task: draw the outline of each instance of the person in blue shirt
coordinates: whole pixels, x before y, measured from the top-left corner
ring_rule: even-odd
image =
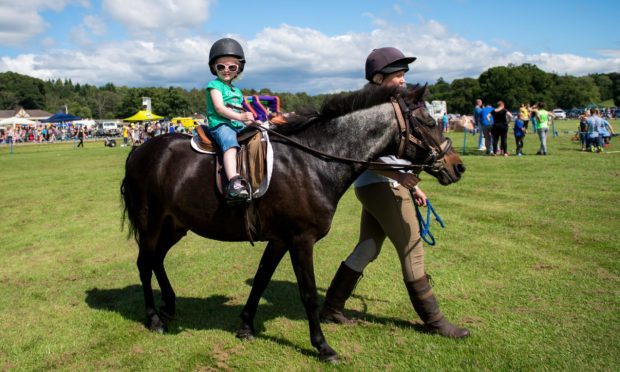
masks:
[[[609,145],[609,140],[614,131],[609,122],[601,117],[599,109],[591,109],[590,112],[590,116],[588,119],[588,138],[590,139],[592,152],[603,152],[603,147]]]
[[[443,132],[448,132],[448,122],[449,122],[447,113],[444,113],[442,116],[442,126]]]
[[[485,151],[486,149],[483,136],[482,129],[482,114],[483,104],[481,99],[476,99],[475,103],[474,114],[474,131],[478,131],[479,135],[478,146],[478,151]]]
[[[522,152],[524,141],[523,141],[526,134],[526,130],[525,125],[523,121],[519,115],[515,121],[513,130],[516,144],[516,152],[517,156],[522,156],[523,154]]]
[[[590,109],[590,116],[587,120],[588,128],[588,137],[591,147],[590,147],[592,152],[599,152],[599,153],[603,151],[604,141],[603,136],[605,133],[605,121],[599,116],[601,112],[597,109]]]
[[[603,118],[600,119],[602,119],[602,123],[600,123],[599,129],[598,131],[603,140],[603,146],[606,147],[609,145],[611,136],[615,133],[613,128],[607,120]]]
[[[491,113],[494,109],[490,104],[488,104],[482,109],[481,114],[482,118],[481,120],[482,126],[482,130],[486,145],[486,154],[491,155],[493,154],[493,142],[491,131],[493,124],[493,119]]]

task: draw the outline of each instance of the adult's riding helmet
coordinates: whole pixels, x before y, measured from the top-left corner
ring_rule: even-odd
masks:
[[[416,60],[416,57],[407,57],[398,49],[391,47],[387,47],[383,48],[374,49],[367,58],[365,68],[365,76],[367,80],[372,82],[373,76],[378,73],[384,74],[385,75],[399,71],[408,71],[409,69],[408,65]]]
[[[240,63],[239,69],[239,73],[243,72],[244,66],[246,61],[245,60],[244,52],[240,44],[235,40],[231,38],[222,38],[214,43],[210,49],[209,58],[209,64],[210,70],[213,75],[218,75],[214,68],[214,64],[217,59],[221,57],[227,56],[231,56],[239,59]]]

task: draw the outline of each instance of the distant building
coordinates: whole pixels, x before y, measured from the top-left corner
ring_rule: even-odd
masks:
[[[0,120],[12,117],[19,117],[26,118],[30,120],[40,121],[41,120],[46,119],[53,115],[53,114],[43,110],[33,109],[28,110],[21,108],[17,108],[12,110],[0,110]]]

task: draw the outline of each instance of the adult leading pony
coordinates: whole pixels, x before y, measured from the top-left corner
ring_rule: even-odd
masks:
[[[275,131],[289,137],[271,136],[274,155],[272,178],[269,190],[260,198],[252,201],[258,227],[254,239],[268,242],[256,273],[248,300],[241,313],[242,324],[236,335],[242,338],[253,338],[255,334],[253,323],[260,298],[285,253],[289,252],[308,320],[312,345],[318,349],[320,360],[337,361],[337,354],[328,344],[321,330],[313,263],[313,245],[328,233],[339,200],[357,177],[367,168],[368,164],[332,159],[315,153],[307,148],[336,157],[369,161],[383,155],[395,155],[400,151],[403,158],[423,167],[443,184],[456,182],[464,171],[464,166],[424,106],[423,97],[427,87],[388,89],[368,86],[362,90],[329,100],[317,114],[296,116]],[[164,259],[170,248],[190,230],[203,237],[224,241],[247,241],[244,224],[245,210],[243,206],[229,206],[216,189],[214,156],[197,153],[190,148],[189,137],[181,135],[164,135],[151,140],[130,152],[126,161],[126,172],[120,188],[124,203],[123,219],[128,218],[129,229],[139,245],[137,264],[144,293],[147,327],[162,333],[166,328],[164,320],[175,315],[175,295],[164,267]],[[395,107],[390,103],[393,96],[398,96],[405,110],[407,128],[400,129]],[[157,277],[164,304],[160,311],[156,310],[151,283],[152,273]]]

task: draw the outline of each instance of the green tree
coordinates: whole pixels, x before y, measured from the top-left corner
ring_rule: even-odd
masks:
[[[26,109],[42,109],[45,104],[46,91],[44,82],[42,80],[28,76],[12,72],[0,73],[0,104],[2,109],[13,109],[20,106]]]
[[[581,108],[591,102],[600,102],[600,97],[599,88],[592,77],[585,77],[563,76],[558,78],[556,86],[554,90],[554,99],[558,107],[569,109],[572,108]]]
[[[471,114],[473,109],[475,99],[479,98],[480,94],[480,86],[477,79],[469,78],[462,79],[455,79],[450,85],[450,93],[447,99],[448,111],[452,113],[467,114]]]

